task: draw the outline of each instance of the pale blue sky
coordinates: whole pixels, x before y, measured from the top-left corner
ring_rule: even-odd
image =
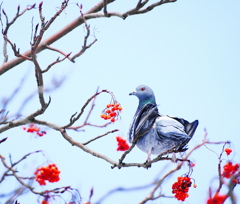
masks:
[[[120,157],[121,153],[115,151],[116,147],[115,136],[120,135],[127,139],[128,128],[137,106],[137,98],[127,95],[141,84],[146,84],[154,90],[159,108],[160,113],[182,117],[190,121],[198,119],[200,123],[194,137],[189,144],[189,149],[201,142],[206,127],[210,141],[222,141],[229,140],[233,142],[231,146],[235,152],[234,161],[239,162],[239,141],[240,89],[240,2],[236,0],[229,1],[217,0],[208,1],[204,0],[180,0],[159,7],[147,14],[129,17],[125,20],[118,18],[102,18],[88,21],[98,40],[82,57],[78,58],[74,64],[66,61],[52,68],[46,75],[46,85],[50,83],[53,77],[58,78],[69,75],[62,88],[51,93],[52,102],[45,115],[39,118],[61,125],[66,124],[72,114],[79,110],[88,98],[93,95],[97,87],[113,91],[117,99],[123,106],[122,120],[117,122],[105,129],[85,128],[85,132],[68,132],[76,141],[85,141],[92,137],[100,135],[117,127],[119,131],[88,146],[109,156],[116,160]],[[136,168],[116,169],[111,169],[109,164],[69,145],[57,132],[46,129],[48,133],[44,137],[36,139],[33,135],[27,134],[20,127],[3,133],[0,138],[9,137],[7,141],[1,145],[1,154],[7,157],[10,152],[14,160],[31,151],[41,149],[45,150],[48,159],[57,164],[62,171],[61,181],[56,184],[48,184],[49,188],[71,185],[80,191],[84,201],[88,198],[90,189],[94,186],[94,195],[92,201],[96,202],[103,194],[115,187],[131,187],[148,184],[157,176],[161,177],[163,169],[174,168],[175,164],[167,162],[159,162],[155,164],[148,170]],[[217,155],[203,147],[190,157],[196,164],[192,177],[196,180],[197,188],[190,190],[190,196],[184,203],[204,203],[207,197],[210,184],[214,189],[213,180],[217,175]],[[9,108],[10,113],[17,109],[23,98],[36,89],[32,63],[26,62],[0,77],[0,98],[9,96],[13,87],[17,86],[22,76],[29,72],[29,76],[20,95],[11,104]],[[9,33],[9,37],[23,51],[28,50],[31,33],[31,16],[37,11],[32,11],[22,17]],[[62,49],[65,53],[78,51],[82,46],[84,31],[82,25],[64,38],[52,45]],[[152,188],[141,191],[115,194],[107,199],[104,204],[116,203],[127,204],[138,203],[148,195]],[[78,9],[73,2],[66,11],[47,33],[46,38],[79,15]],[[110,96],[103,94],[97,98],[97,104],[90,119],[91,123],[104,124],[99,116],[105,105],[110,102]],[[60,54],[48,51],[40,54],[38,58],[42,67],[46,66],[57,58]],[[28,176],[37,165],[45,164],[45,158],[33,157],[21,168],[30,168],[25,172]],[[56,0],[50,2],[44,1],[43,9],[48,19],[62,1]],[[161,190],[171,196],[171,185],[177,177],[187,172],[187,167],[172,176],[163,186]],[[136,148],[126,160],[130,162],[142,162],[146,159],[146,155]],[[132,6],[122,0],[117,4],[111,4],[109,11],[124,11]],[[9,15],[13,15],[18,4],[10,1],[4,1],[2,6]],[[39,107],[37,98],[23,110],[24,116]],[[99,1],[82,1],[84,12]],[[160,199],[151,203],[182,203],[174,199]],[[36,197],[24,196],[18,200],[23,204]],[[208,146],[220,153],[222,146]],[[33,2],[29,0],[21,3],[22,7]],[[236,194],[240,190],[239,186],[235,190]],[[11,181],[14,185],[18,186],[17,182]],[[36,15],[33,23],[37,22]]]

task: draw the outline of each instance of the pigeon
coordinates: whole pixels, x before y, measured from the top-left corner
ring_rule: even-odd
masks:
[[[136,144],[138,148],[144,152],[148,153],[147,161],[150,161],[150,155],[154,154],[158,155],[170,152],[183,152],[187,150],[187,143],[190,141],[194,134],[199,122],[196,120],[190,124],[187,120],[181,118],[164,115],[159,114],[158,110],[158,106],[156,102],[154,93],[151,88],[145,85],[141,85],[136,88],[136,90],[128,95],[137,96],[139,100],[139,104],[130,127],[128,135],[128,139],[130,143],[134,143],[133,142],[136,137],[137,142]]]

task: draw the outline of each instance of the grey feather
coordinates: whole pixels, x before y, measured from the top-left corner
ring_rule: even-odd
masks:
[[[143,85],[141,85],[136,88],[136,90],[129,95],[134,95],[138,97],[139,101],[139,104],[136,112],[130,127],[129,134],[129,141],[132,142],[134,138],[138,137],[137,145],[142,151],[154,154],[160,154],[164,152],[174,150],[172,151],[179,152],[186,151],[187,149],[186,145],[191,139],[194,134],[196,129],[198,125],[198,120],[193,121],[195,122],[190,123],[186,120],[181,118],[169,116],[164,116],[159,114],[155,100],[154,94],[150,87]]]

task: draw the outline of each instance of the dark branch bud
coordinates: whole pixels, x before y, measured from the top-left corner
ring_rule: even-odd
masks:
[[[19,13],[20,9],[20,5],[18,5],[17,12],[17,16]]]
[[[3,8],[2,10],[3,14],[6,15],[5,11],[4,10]]]
[[[32,5],[29,9],[31,9],[35,8],[36,4],[36,3]]]
[[[66,6],[67,6],[69,0],[62,2],[62,8]]]
[[[82,10],[83,7],[81,3],[79,6],[79,8]]]
[[[41,10],[42,9],[43,1],[39,3],[39,10]]]
[[[1,143],[7,140],[9,138],[7,137],[5,138],[1,140],[0,139],[0,143]]]
[[[68,57],[73,53],[71,51],[70,53],[65,56]]]
[[[93,195],[94,190],[93,187],[92,187],[90,191],[89,200],[90,201]]]
[[[35,32],[37,32],[39,24],[38,23],[35,27]]]

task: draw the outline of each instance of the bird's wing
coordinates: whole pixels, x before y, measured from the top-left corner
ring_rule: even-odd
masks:
[[[191,123],[186,120],[182,118],[170,116],[167,117],[169,117],[175,120],[176,120],[181,123],[184,127],[184,129],[188,136],[189,135],[191,137],[193,136],[197,127],[199,123],[198,120],[196,120]]]
[[[159,116],[158,113],[157,105],[152,105],[154,104],[146,103],[141,109],[137,111],[135,115],[132,123],[130,128],[129,135],[129,141],[132,142],[135,137],[139,135],[140,136],[148,132],[151,128],[154,123],[155,119]]]
[[[170,143],[174,144],[174,148],[178,151],[184,151],[187,149],[183,149],[187,143],[188,143],[191,138],[185,131],[183,124],[179,122],[179,121],[167,116],[162,116],[158,117],[154,125],[154,129],[155,128],[158,135],[157,140],[161,142],[162,143]]]

